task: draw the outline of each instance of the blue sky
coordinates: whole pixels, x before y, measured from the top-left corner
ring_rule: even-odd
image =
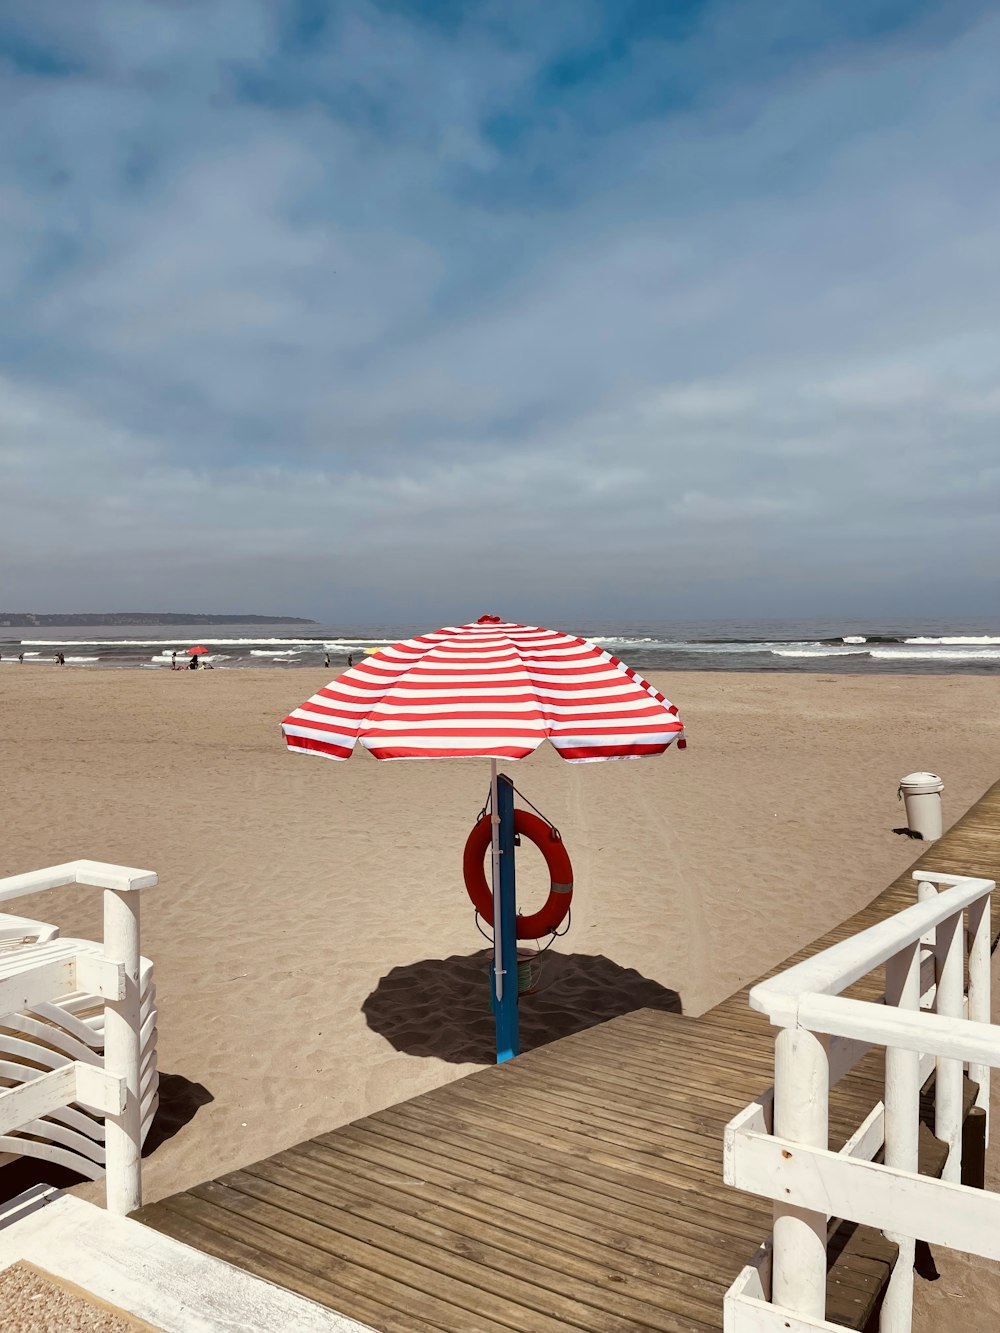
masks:
[[[259,610],[358,621],[446,622],[490,608],[543,623],[592,616],[965,615],[995,611],[1000,522],[1000,11],[988,4],[805,0],[672,4],[643,0],[322,3],[318,0],[39,0],[0,10],[0,609]]]

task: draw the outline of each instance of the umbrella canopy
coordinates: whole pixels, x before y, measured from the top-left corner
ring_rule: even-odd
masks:
[[[438,630],[388,647],[365,658],[294,710],[281,724],[289,749],[341,760],[349,758],[358,741],[378,759],[477,757],[522,759],[548,738],[566,761],[577,762],[650,756],[686,742],[677,709],[639,675],[592,641],[544,628],[501,622],[498,617],[483,617],[475,623]]]
[[[194,646],[185,651],[187,655],[202,655],[211,653],[207,647],[198,645],[200,646]]]

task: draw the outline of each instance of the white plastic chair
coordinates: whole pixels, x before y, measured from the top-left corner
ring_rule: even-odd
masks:
[[[105,1069],[106,997],[78,985],[35,999],[19,1011],[0,1016],[0,1092],[31,1083],[47,1073],[76,1064]],[[22,1155],[50,1161],[96,1181],[104,1174],[107,1162],[107,1130],[105,1117],[79,1104],[69,1104],[48,1111],[0,1134],[0,1167]],[[0,913],[0,971],[30,967],[33,961],[56,957],[111,959],[125,951],[109,937],[107,913],[104,943],[60,937],[57,925]],[[157,1014],[152,962],[138,957],[138,1059],[139,1145],[144,1141],[158,1105]],[[144,875],[156,882],[151,872],[133,872],[92,862],[78,862],[0,881],[0,901],[70,883],[91,883],[109,890],[109,881]]]

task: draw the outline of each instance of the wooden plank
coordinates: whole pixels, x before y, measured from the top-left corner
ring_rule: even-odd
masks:
[[[132,1216],[151,1228],[204,1254],[214,1257],[328,1308],[340,1311],[350,1305],[355,1317],[383,1333],[439,1333],[438,1326],[397,1312],[325,1277],[309,1274],[276,1258],[270,1249],[247,1244],[165,1206],[149,1205]]]
[[[708,1244],[713,1233],[748,1244],[750,1253],[759,1243],[761,1221],[771,1214],[761,1201],[730,1191],[693,1209],[690,1191],[659,1185],[652,1189],[635,1188],[633,1178],[608,1172],[604,1177],[565,1161],[550,1164],[543,1155],[534,1155],[528,1165],[514,1155],[490,1159],[472,1136],[442,1132],[431,1140],[452,1151],[456,1173],[464,1166],[457,1155],[463,1153],[476,1163],[467,1174],[502,1184],[508,1178],[522,1190],[533,1185],[536,1191],[601,1210],[605,1216],[620,1217],[624,1225],[634,1222],[645,1236],[653,1236],[666,1227],[675,1230],[681,1217],[689,1227],[702,1226],[708,1231],[702,1242]],[[427,1139],[415,1139],[412,1132],[381,1119],[368,1129],[351,1126],[351,1136],[341,1131],[325,1148],[321,1139],[300,1147],[311,1152],[344,1152],[404,1169],[424,1175],[433,1156],[427,1148]]]
[[[367,1269],[371,1280],[379,1285],[388,1279],[399,1280],[433,1298],[473,1317],[477,1328],[485,1324],[481,1312],[488,1312],[490,1329],[494,1322],[531,1333],[563,1333],[567,1327],[587,1333],[629,1333],[643,1324],[590,1307],[522,1279],[521,1270],[500,1275],[475,1258],[483,1247],[468,1237],[464,1244],[473,1257],[413,1241],[403,1233],[354,1217],[349,1235],[341,1209],[328,1208],[324,1214],[325,1225],[288,1210],[287,1203],[300,1196],[284,1190],[282,1207],[262,1198],[263,1188],[253,1196],[215,1181],[190,1190],[188,1198],[214,1204],[243,1220],[270,1228],[275,1247],[303,1247],[317,1263],[327,1258]],[[709,1326],[695,1318],[666,1315],[654,1325],[666,1333],[700,1333]],[[336,1229],[328,1223],[334,1215],[338,1220]]]
[[[773,1064],[773,1043],[769,1033],[760,1038],[745,1032],[735,1032],[732,1028],[719,1032],[699,1020],[685,1018],[667,1030],[657,1023],[619,1027],[616,1019],[593,1030],[594,1038],[577,1046],[567,1045],[562,1053],[567,1054],[576,1049],[584,1049],[592,1054],[617,1052],[623,1060],[643,1071],[670,1073],[669,1061],[682,1053],[701,1052],[701,1058],[697,1063],[708,1073],[739,1077],[757,1065]],[[739,1039],[739,1047],[734,1052],[734,1035]],[[734,1053],[740,1058],[737,1067],[733,1067]]]
[[[240,1262],[235,1256],[245,1247],[265,1253],[273,1264],[292,1274],[288,1287],[361,1320],[360,1309],[366,1306],[371,1312],[366,1319],[382,1333],[397,1333],[397,1329],[413,1327],[427,1333],[440,1333],[441,1328],[460,1328],[468,1313],[391,1277],[379,1277],[377,1282],[368,1268],[338,1262],[327,1253],[278,1234],[274,1230],[186,1192],[162,1201],[153,1208],[143,1208],[136,1216],[148,1223],[152,1214],[159,1228],[188,1244],[194,1242],[187,1238],[208,1234],[214,1237],[212,1253],[228,1262]],[[485,1333],[510,1333],[511,1326],[497,1321],[481,1310],[475,1326]],[[336,1291],[336,1304],[319,1294],[327,1284]]]
[[[766,1080],[762,1070],[758,1075],[730,1076],[724,1084],[712,1084],[707,1075],[699,1080],[687,1062],[674,1061],[669,1070],[642,1072],[634,1068],[623,1058],[618,1068],[614,1069],[602,1054],[584,1052],[577,1056],[562,1053],[553,1056],[550,1068],[554,1074],[559,1068],[593,1082],[598,1092],[606,1082],[623,1090],[634,1088],[657,1099],[666,1110],[675,1107],[679,1110],[695,1107],[707,1118],[724,1119],[740,1103],[765,1090],[773,1081],[773,1072]]]
[[[562,1081],[552,1087],[519,1086],[517,1093],[518,1112],[533,1115],[548,1125],[594,1137],[605,1143],[626,1141],[621,1126],[626,1123],[630,1142],[638,1146],[654,1143],[678,1160],[686,1160],[685,1153],[694,1153],[721,1162],[722,1131],[731,1116],[721,1115],[710,1119],[685,1114],[684,1110],[659,1104],[651,1109],[644,1106],[627,1089],[606,1086],[597,1093],[594,1079],[578,1085]],[[882,1080],[872,1082],[870,1092],[849,1102],[842,1098],[831,1106],[831,1144],[840,1147],[883,1096]],[[491,1104],[483,1086],[466,1079],[461,1088],[461,1097],[453,1095],[449,1104]],[[499,1103],[506,1113],[506,1102]]]
[[[656,1091],[664,1108],[671,1102],[680,1110],[695,1104],[706,1119],[725,1124],[739,1105],[744,1104],[765,1089],[773,1079],[773,1057],[769,1066],[760,1066],[754,1074],[748,1074],[739,1085],[732,1079],[727,1090],[710,1093],[698,1086],[695,1079],[688,1080],[688,1064],[682,1065],[674,1061],[668,1081],[666,1074],[647,1074],[640,1086]],[[623,1071],[637,1073],[621,1059],[617,1073],[609,1073],[609,1063],[598,1059],[575,1060],[570,1052],[554,1053],[548,1065],[549,1072],[565,1069],[568,1077],[575,1075],[597,1090],[602,1100],[609,1085],[627,1092],[634,1084],[617,1076]],[[833,1094],[835,1115],[849,1109],[861,1120],[882,1095],[882,1077],[870,1077],[863,1071],[855,1083],[839,1085]]]
[[[623,1087],[633,1083],[654,1093],[663,1101],[690,1106],[694,1099],[707,1108],[715,1107],[720,1114],[731,1113],[740,1098],[746,1099],[767,1086],[773,1078],[762,1084],[759,1079],[740,1074],[738,1069],[730,1072],[724,1088],[705,1075],[701,1076],[688,1064],[675,1063],[668,1069],[659,1061],[650,1061],[645,1069],[636,1068],[623,1057],[620,1072],[628,1077],[617,1077],[616,1082]],[[577,1068],[588,1076],[605,1076],[609,1067],[607,1058],[586,1048],[571,1056]],[[566,1058],[564,1052],[552,1055],[553,1064]],[[690,1076],[690,1084],[684,1083]]]
[[[606,1111],[602,1102],[595,1100],[591,1104],[567,1102],[543,1090],[519,1089],[517,1097],[493,1102],[482,1091],[468,1088],[462,1090],[462,1096],[451,1099],[451,1107],[467,1108],[471,1117],[478,1111],[490,1122],[500,1113],[505,1124],[520,1124],[530,1131],[533,1125],[543,1124],[547,1131],[569,1140],[575,1135],[585,1142],[597,1142],[611,1152],[618,1149],[646,1153],[695,1166],[703,1164],[708,1134],[679,1128],[665,1119],[657,1124],[637,1123],[638,1118],[630,1116],[626,1123],[612,1110]]]
[[[828,1253],[829,1268],[827,1282],[826,1318],[828,1322],[857,1330],[863,1330],[868,1326],[898,1256],[898,1247],[872,1228],[858,1226],[852,1223],[841,1223],[831,1238]]]
[[[586,1076],[571,1062],[546,1070],[546,1076],[538,1079],[525,1078],[516,1089],[516,1101],[523,1106],[555,1103],[568,1112],[611,1120],[620,1125],[622,1115],[627,1115],[629,1126],[647,1137],[672,1132],[700,1139],[717,1134],[719,1125],[726,1123],[724,1110],[709,1115],[699,1110],[697,1103],[671,1103],[653,1095],[643,1096],[633,1083],[621,1083],[610,1072],[602,1078]],[[486,1099],[489,1094],[483,1085],[466,1080],[463,1092],[473,1099]]]
[[[13,951],[5,963],[0,962],[0,1015],[14,1014],[21,1010],[28,1009],[34,1004],[71,991],[76,986],[76,956],[66,953],[66,946],[59,940],[52,944],[38,945],[30,949]]]
[[[585,1161],[577,1154],[556,1154],[543,1149],[526,1157],[524,1142],[507,1135],[498,1136],[494,1148],[490,1132],[474,1125],[450,1125],[432,1120],[425,1126],[413,1121],[398,1120],[394,1123],[405,1132],[410,1142],[414,1142],[417,1133],[444,1137],[456,1146],[494,1160],[498,1176],[513,1163],[525,1161],[534,1169],[544,1164],[552,1180],[587,1181],[595,1193],[602,1193],[607,1208],[629,1212],[642,1207],[655,1214],[666,1199],[672,1199],[675,1205],[717,1214],[720,1219],[730,1218],[742,1223],[762,1216],[760,1201],[743,1199],[721,1185],[719,1173],[675,1177],[623,1163]],[[390,1123],[380,1121],[376,1129],[379,1134],[390,1128]]]
[[[61,1067],[34,1078],[18,1086],[0,1089],[0,1134],[6,1134],[47,1114],[60,1106],[70,1104],[76,1096],[76,1069],[74,1064],[66,1063]]]
[[[572,1055],[561,1053],[552,1057],[548,1065],[536,1078],[531,1071],[526,1071],[518,1090],[540,1091],[569,1100],[634,1111],[638,1120],[653,1124],[672,1124],[692,1131],[713,1134],[731,1118],[730,1106],[706,1106],[697,1099],[683,1096],[670,1097],[659,1089],[632,1079],[624,1081],[603,1062],[593,1067],[582,1066]]]
[[[606,1215],[640,1222],[646,1235],[653,1236],[665,1228],[676,1228],[678,1215],[683,1216],[687,1227],[703,1226],[711,1232],[728,1235],[753,1247],[758,1241],[760,1222],[768,1213],[761,1201],[742,1199],[733,1191],[710,1197],[694,1209],[690,1190],[660,1183],[655,1184],[621,1173],[609,1172],[599,1175],[570,1160],[552,1161],[544,1155],[532,1156],[528,1162],[514,1154],[488,1155],[484,1143],[471,1136],[441,1132],[441,1146],[455,1153],[478,1154],[480,1175],[499,1185],[507,1176],[516,1182],[521,1193],[533,1183],[536,1189],[575,1203],[579,1201],[603,1210]],[[369,1131],[361,1131],[348,1146],[357,1155],[369,1157],[385,1150],[394,1156],[413,1150],[414,1140],[411,1129],[395,1130],[400,1137],[393,1139],[394,1126],[381,1122]],[[422,1171],[427,1161],[421,1144],[419,1160]],[[337,1143],[324,1151],[335,1151],[345,1146]]]
[[[829,1211],[840,1217],[856,1217],[859,1210],[869,1216],[884,1231],[899,1235],[916,1234],[929,1242],[1000,1261],[1000,1197],[993,1193],[967,1191],[961,1185],[889,1169],[877,1163],[850,1161],[827,1151],[753,1133],[741,1134],[734,1150],[734,1184],[779,1201],[790,1194],[806,1209]]]
[[[413,1243],[413,1253],[428,1252],[428,1266],[502,1297],[510,1292],[512,1272],[517,1274],[518,1297],[535,1311],[547,1309],[555,1318],[572,1318],[582,1327],[605,1327],[601,1312],[632,1321],[637,1328],[672,1330],[678,1316],[710,1320],[725,1290],[717,1275],[714,1280],[663,1271],[659,1283],[616,1271],[612,1282],[605,1254],[596,1247],[598,1257],[584,1258],[580,1250],[555,1250],[555,1259],[548,1246],[526,1241],[520,1233],[481,1223],[470,1240],[462,1215],[444,1206],[417,1210],[399,1207],[399,1196],[350,1185],[350,1177],[341,1177],[334,1195],[325,1183],[266,1162],[222,1178],[218,1182],[305,1219],[372,1243],[383,1226],[401,1247]]]
[[[718,1280],[718,1267],[706,1254],[706,1245],[713,1233],[701,1226],[693,1239],[672,1227],[669,1249],[652,1244],[647,1237],[636,1247],[635,1238],[624,1229],[613,1227],[611,1217],[599,1209],[559,1202],[543,1190],[494,1191],[483,1196],[459,1178],[447,1189],[428,1184],[425,1180],[329,1154],[322,1158],[294,1149],[267,1160],[266,1167],[280,1167],[313,1179],[324,1189],[323,1198],[339,1198],[339,1189],[362,1190],[372,1198],[392,1200],[394,1207],[413,1208],[418,1216],[437,1216],[439,1208],[460,1215],[477,1230],[509,1232],[534,1244],[560,1255],[569,1252],[612,1267],[624,1277],[658,1282],[664,1270]],[[512,1193],[517,1199],[517,1211],[510,1208]],[[261,1164],[246,1169],[254,1173]]]
[[[523,1155],[531,1144],[588,1164],[586,1169],[598,1172],[615,1171],[650,1185],[663,1183],[688,1189],[704,1197],[725,1193],[715,1161],[704,1160],[694,1163],[660,1156],[651,1142],[648,1151],[623,1148],[606,1148],[595,1140],[569,1142],[558,1135],[541,1131],[533,1124],[523,1123],[514,1115],[472,1116],[463,1108],[461,1114],[455,1114],[443,1108],[431,1113],[404,1105],[389,1112],[399,1124],[423,1124],[425,1133],[433,1133],[439,1128],[457,1128],[488,1143],[498,1143],[500,1154]]]
[[[715,1225],[711,1215],[685,1216],[680,1208],[667,1209],[675,1201],[663,1198],[659,1211],[641,1204],[615,1209],[608,1207],[604,1196],[571,1182],[552,1180],[526,1169],[496,1175],[497,1185],[484,1184],[470,1173],[449,1173],[438,1165],[448,1160],[424,1152],[415,1164],[394,1153],[382,1151],[379,1142],[355,1145],[342,1139],[336,1150],[313,1144],[300,1145],[279,1156],[283,1162],[290,1155],[297,1170],[313,1172],[341,1166],[362,1181],[374,1181],[407,1194],[436,1199],[447,1197],[452,1205],[477,1218],[485,1209],[498,1224],[519,1228],[523,1217],[537,1221],[544,1229],[592,1237],[602,1228],[610,1238],[608,1244],[633,1260],[654,1266],[685,1264],[684,1254],[705,1255],[719,1241],[750,1255],[756,1246],[764,1208],[746,1224]]]
[[[765,1088],[773,1079],[774,1056],[773,1042],[760,1043],[742,1042],[736,1052],[731,1034],[720,1034],[706,1028],[702,1020],[685,1020],[685,1026],[671,1031],[669,1042],[671,1063],[681,1054],[691,1057],[687,1063],[701,1069],[718,1085],[720,1079],[731,1083],[738,1076],[742,1084],[753,1084],[763,1077]],[[651,1037],[655,1039],[657,1028],[653,1025],[644,1036],[626,1032],[601,1033],[586,1048],[590,1056],[607,1051],[611,1069],[631,1070],[645,1082],[660,1073],[667,1075],[672,1072],[670,1064],[661,1059],[655,1060],[656,1070],[647,1068],[656,1049],[651,1050]],[[856,1066],[858,1071],[850,1086],[851,1090],[864,1091],[868,1084],[881,1095],[882,1069],[880,1060],[877,1065]],[[564,1065],[574,1057],[572,1047],[560,1051],[555,1049],[544,1065],[546,1073],[558,1067],[558,1060]],[[734,1055],[738,1058],[738,1071],[733,1070]]]

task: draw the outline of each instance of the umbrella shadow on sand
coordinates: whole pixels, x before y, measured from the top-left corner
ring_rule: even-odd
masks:
[[[385,1038],[397,1051],[416,1056],[432,1056],[454,1063],[495,1063],[495,1030],[489,990],[489,964],[493,951],[480,951],[472,955],[424,960],[390,970],[361,1006],[370,1028]],[[537,991],[520,997],[519,1009],[520,1046],[522,1053],[643,1007],[682,1013],[680,994],[601,955],[551,953],[542,957]]]

